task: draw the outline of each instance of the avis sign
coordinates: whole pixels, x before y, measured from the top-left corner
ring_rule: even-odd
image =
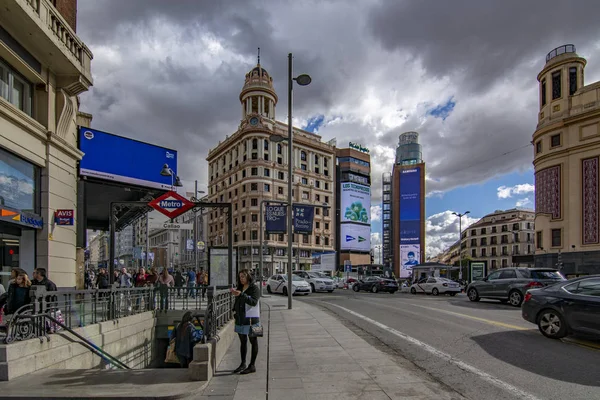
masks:
[[[189,201],[174,191],[170,191],[147,204],[148,205],[166,216],[171,219],[173,219],[189,210],[194,207],[194,203]]]
[[[54,214],[55,223],[56,225],[67,226],[73,226],[74,224],[74,210],[70,209],[64,209],[60,210],[56,210]]]

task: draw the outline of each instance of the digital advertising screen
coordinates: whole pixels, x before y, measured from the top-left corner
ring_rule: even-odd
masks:
[[[371,220],[371,213],[370,209],[371,203],[371,189],[369,186],[348,182],[341,184],[341,222],[349,222],[370,224]]]
[[[172,176],[164,176],[160,174],[164,164],[167,164],[175,176],[177,175],[177,151],[119,136],[89,128],[79,127],[79,149],[85,153],[80,163],[79,176],[86,176],[104,180],[129,184],[151,188],[163,189],[167,190],[171,188]]]
[[[402,170],[401,169],[399,186],[400,190],[399,212],[400,216],[400,244],[421,244],[421,224],[422,220],[421,209],[421,176],[421,167],[416,167]]]
[[[368,252],[370,251],[370,236],[371,230],[369,225],[363,225],[357,224],[345,223],[340,225],[340,239],[341,243],[340,248],[342,250],[350,250]]]
[[[420,263],[420,244],[411,244],[409,245],[400,245],[400,277],[405,278],[409,276],[412,272],[412,268]]]

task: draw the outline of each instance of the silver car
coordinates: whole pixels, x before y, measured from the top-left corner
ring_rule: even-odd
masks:
[[[529,268],[503,268],[489,274],[484,279],[470,283],[467,287],[467,295],[469,299],[474,302],[478,301],[483,298],[500,300],[503,304],[508,302],[515,307],[520,307],[526,293],[529,289],[545,287],[560,282],[566,281],[565,277],[559,272],[553,269]]]

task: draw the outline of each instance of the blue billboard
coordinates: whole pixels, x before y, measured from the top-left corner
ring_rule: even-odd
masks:
[[[287,233],[287,205],[267,205],[265,208],[265,212],[266,230],[267,234],[278,233]]]
[[[412,267],[421,263],[421,237],[422,215],[421,204],[423,192],[421,194],[421,167],[415,167],[400,170],[399,179],[400,197],[399,204],[400,226],[400,277],[408,277],[411,273]]]
[[[167,190],[171,188],[172,176],[164,176],[160,174],[164,164],[168,164],[174,175],[177,176],[177,151],[88,128],[79,127],[79,149],[85,154],[80,162],[79,176],[86,176],[109,181],[118,182],[140,186]]]
[[[295,233],[301,233],[308,234],[312,233],[313,229],[314,206],[294,205],[293,211],[294,213],[293,227]]]

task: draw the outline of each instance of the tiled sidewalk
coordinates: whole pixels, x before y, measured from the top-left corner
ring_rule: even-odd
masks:
[[[206,400],[261,400],[267,398],[267,389],[269,400],[294,400],[298,399],[339,400],[365,399],[369,400],[390,399],[462,399],[460,395],[450,391],[407,362],[400,364],[391,357],[377,349],[354,333],[334,317],[306,303],[295,301],[293,310],[287,310],[287,297],[273,296],[262,299],[262,320],[265,330],[265,336],[259,340],[260,348],[257,364],[257,373],[246,375],[233,375],[232,371],[240,364],[239,345],[237,339],[231,346],[213,378],[204,390],[201,399]],[[269,310],[266,305],[270,306],[270,333],[269,328]],[[267,343],[269,352],[267,364]]]

